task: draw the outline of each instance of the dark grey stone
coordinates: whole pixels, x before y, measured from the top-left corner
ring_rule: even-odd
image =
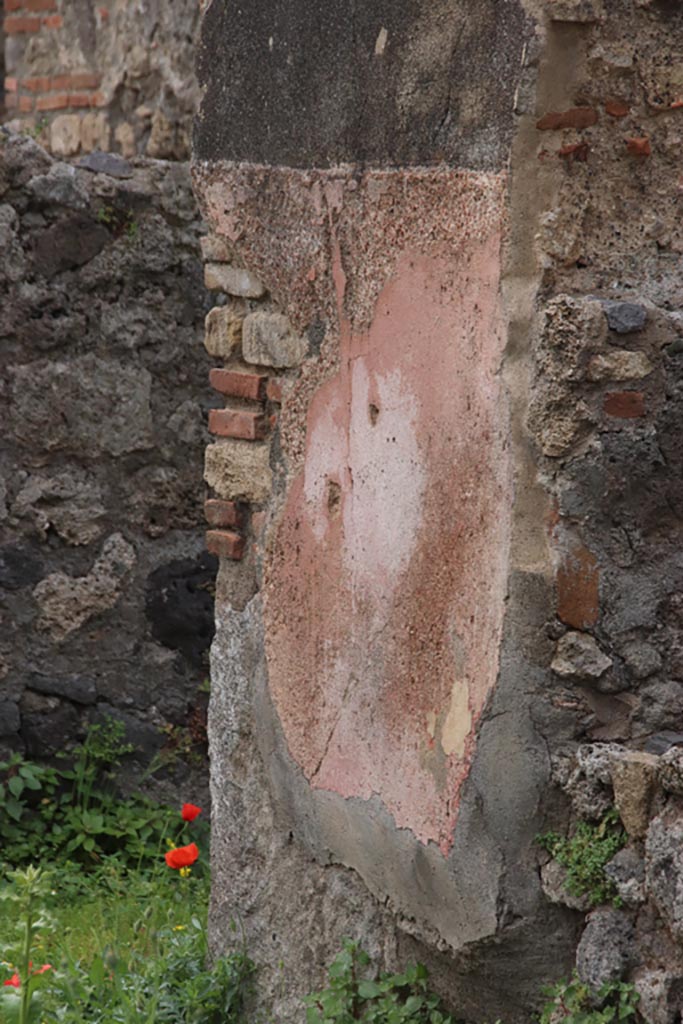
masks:
[[[77,213],[64,218],[39,235],[34,248],[34,263],[37,273],[49,278],[59,273],[79,267],[93,259],[110,242],[110,235],[106,228],[85,214]]]
[[[20,717],[18,705],[13,701],[3,700],[0,703],[0,736],[9,736],[18,732],[20,727]]]
[[[22,544],[9,544],[0,549],[0,587],[12,591],[36,584],[43,577],[43,562],[40,556],[32,549]]]
[[[130,163],[122,157],[116,154],[94,151],[81,158],[78,162],[78,166],[94,173],[103,173],[115,178],[126,179],[133,177],[134,171]]]
[[[72,676],[67,677],[47,676],[35,674],[29,680],[30,688],[44,694],[55,695],[66,698],[76,703],[85,705],[94,703],[97,695],[97,690],[94,682],[86,677]]]
[[[146,613],[153,637],[166,647],[182,652],[192,664],[202,664],[204,653],[210,646],[214,633],[214,613],[213,584],[217,570],[217,559],[210,555],[206,554],[196,560],[185,559],[171,562],[155,570],[147,580]]]
[[[640,331],[646,326],[648,313],[645,307],[636,303],[605,300],[601,300],[607,319],[609,328],[619,334],[625,334]]]
[[[445,162],[457,166],[496,169],[506,161],[513,124],[513,99],[522,68],[523,49],[533,30],[519,0],[481,0],[473,17],[471,5],[463,0],[380,0],[350,5],[347,0],[253,0],[248,4],[212,3],[205,14],[198,54],[198,74],[205,91],[195,128],[194,152],[197,160],[225,159],[286,166],[323,167],[351,161],[374,165],[412,166]]]
[[[662,754],[676,746],[683,746],[683,733],[678,733],[673,731],[665,730],[649,737],[644,746],[646,752],[657,754]]]
[[[634,931],[630,917],[624,912],[612,909],[599,908],[590,915],[577,950],[576,964],[578,973],[582,981],[596,991],[607,982],[616,981],[622,978],[635,958]]]
[[[616,854],[605,867],[605,874],[614,882],[620,897],[626,905],[636,905],[644,900],[645,865],[642,857],[633,847],[625,847]]]
[[[53,707],[26,713],[22,706],[21,725],[21,732],[28,756],[40,758],[49,757],[65,749],[69,742],[80,735],[80,714],[72,704],[56,700]]]

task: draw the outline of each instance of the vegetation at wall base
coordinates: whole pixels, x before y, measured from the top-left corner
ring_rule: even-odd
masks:
[[[566,869],[565,887],[572,895],[580,896],[586,895],[593,906],[610,902],[616,906],[622,905],[615,886],[605,872],[605,866],[626,843],[627,837],[616,811],[612,809],[596,824],[585,821],[578,822],[571,836],[566,837],[554,832],[550,832],[537,836],[537,842],[560,864]]]
[[[618,981],[608,982],[595,993],[575,975],[569,981],[565,980],[546,990],[545,994],[551,998],[544,1008],[539,1024],[608,1024],[633,1021],[637,1013],[638,996],[633,985]]]
[[[243,1008],[254,967],[242,947],[209,966],[206,932],[207,877],[183,876],[164,867],[158,872],[128,870],[112,857],[88,875],[77,865],[46,871],[32,867],[9,873],[7,884],[0,891],[0,958],[0,1024],[235,1024],[244,1022]]]
[[[104,723],[91,725],[84,741],[71,752],[60,756],[63,766],[52,766],[26,760],[19,753],[0,764],[0,858],[7,866],[16,867],[46,860],[75,862],[91,869],[108,856],[115,855],[126,865],[139,866],[158,858],[166,838],[178,832],[177,811],[156,804],[139,793],[123,798],[118,791],[116,780],[121,758],[133,750],[123,739],[124,726],[118,720],[108,719]],[[200,835],[207,827],[200,824]]]
[[[307,1024],[353,1024],[358,1021],[374,1024],[455,1024],[454,1019],[441,1009],[439,998],[428,990],[428,973],[423,965],[412,965],[401,974],[382,974],[377,977],[369,977],[370,957],[357,943],[347,939],[341,952],[335,959],[329,969],[329,984],[327,988],[311,995],[305,1000]]]

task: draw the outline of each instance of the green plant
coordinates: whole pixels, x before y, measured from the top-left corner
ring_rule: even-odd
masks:
[[[583,821],[578,822],[571,837],[566,837],[554,832],[550,832],[537,836],[537,842],[545,849],[566,869],[565,886],[570,893],[577,896],[587,895],[592,905],[611,902],[616,906],[622,905],[613,881],[605,874],[605,866],[626,843],[627,836],[621,824],[616,810],[612,809],[596,824]]]
[[[91,726],[84,742],[71,753],[64,767],[46,767],[27,761],[18,754],[0,764],[0,847],[5,864],[16,866],[49,857],[53,861],[75,860],[87,866],[94,866],[106,855],[117,854],[130,865],[159,855],[160,847],[176,820],[175,811],[155,804],[138,793],[123,799],[116,789],[116,771],[120,765],[120,758],[133,749],[123,741],[123,725],[113,719]]]
[[[307,1024],[352,1024],[356,1021],[372,1022],[372,1024],[403,1024],[408,1021],[417,1024],[454,1024],[454,1020],[441,1009],[438,997],[428,991],[426,967],[419,965],[410,966],[403,974],[383,974],[375,979],[366,976],[370,960],[366,952],[355,942],[346,940],[342,951],[334,960],[329,970],[329,987],[309,996],[305,999]]]
[[[243,946],[208,967],[206,917],[209,887],[206,876],[181,877],[160,862],[156,872],[127,870],[117,858],[108,858],[89,875],[68,863],[47,874],[34,868],[12,874],[0,904],[0,952],[6,959],[0,982],[0,1024],[125,1024],[238,1024],[244,1021],[244,1006],[254,968]],[[5,946],[9,932],[16,927],[18,942]],[[53,966],[31,967],[31,958],[39,965],[46,956]],[[23,998],[30,1016],[19,1018]]]
[[[40,869],[31,865],[23,871],[15,870],[8,875],[9,884],[0,891],[0,899],[12,904],[12,924],[18,939],[4,950],[4,955],[11,957],[10,966],[14,972],[0,990],[0,1011],[6,1024],[32,1024],[42,1016],[41,998],[46,972],[53,970],[50,964],[45,964],[38,968],[33,966],[34,950],[37,944],[38,935],[50,929],[52,923],[44,908],[44,902],[49,890],[49,877]]]
[[[129,242],[134,241],[138,234],[139,226],[132,210],[122,210],[109,204],[105,204],[97,211],[97,219],[116,237],[124,235]]]
[[[595,993],[575,975],[569,981],[564,980],[545,990],[545,994],[551,998],[546,1005],[540,1019],[540,1024],[605,1024],[627,1021],[636,1015],[639,997],[634,986],[621,981],[607,982]]]

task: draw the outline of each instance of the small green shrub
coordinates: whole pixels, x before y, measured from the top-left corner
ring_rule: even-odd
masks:
[[[410,966],[404,973],[395,975],[383,974],[375,980],[365,976],[371,959],[357,943],[347,940],[341,953],[335,958],[328,972],[330,986],[305,998],[307,1024],[353,1024],[357,1021],[379,1024],[456,1024],[441,1008],[439,998],[427,990],[428,976],[426,968],[421,965]]]
[[[90,868],[108,855],[116,854],[126,863],[133,866],[158,855],[164,839],[175,830],[177,812],[156,804],[139,794],[123,799],[116,789],[116,774],[122,756],[131,752],[132,747],[123,742],[123,724],[112,719],[104,723],[91,726],[84,742],[73,751],[63,767],[50,767],[26,760],[19,754],[0,764],[0,856],[5,864],[14,867],[47,859],[52,862],[71,860]]]
[[[537,836],[537,842],[552,855],[567,871],[565,883],[568,892],[576,896],[587,895],[592,905],[611,902],[616,906],[622,905],[613,882],[605,873],[605,866],[626,843],[627,836],[621,824],[616,810],[612,809],[596,825],[583,821],[578,822],[572,835],[568,838],[553,831]]]
[[[639,997],[633,985],[622,982],[608,982],[595,994],[575,975],[568,981],[561,981],[544,992],[551,999],[544,1008],[539,1024],[608,1024],[628,1021],[636,1015]]]

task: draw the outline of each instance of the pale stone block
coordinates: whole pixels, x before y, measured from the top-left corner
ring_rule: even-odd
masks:
[[[248,298],[261,298],[265,293],[265,289],[258,279],[248,270],[217,262],[210,262],[205,265],[205,285],[207,289],[222,291],[228,294]]]
[[[242,327],[245,316],[230,306],[214,307],[207,315],[205,321],[205,333],[204,342],[207,352],[212,356],[223,359],[227,359],[238,352],[242,341]]]
[[[208,485],[213,488],[220,497],[257,503],[267,500],[271,491],[272,477],[270,466],[270,445],[266,443],[255,443],[251,441],[228,440],[218,443],[211,444],[206,448],[204,478]]]
[[[76,114],[66,114],[55,117],[50,126],[50,149],[55,156],[66,157],[75,155],[79,150],[81,143],[81,117]]]
[[[599,382],[613,380],[623,381],[640,379],[649,375],[654,369],[653,365],[644,353],[625,350],[616,350],[607,354],[593,357],[588,366],[587,376],[590,381]]]
[[[306,339],[292,331],[290,323],[284,315],[256,311],[245,318],[243,329],[243,356],[248,363],[283,368],[298,366],[308,354],[308,344]]]
[[[107,114],[103,112],[88,112],[81,118],[80,127],[81,146],[84,152],[91,152],[95,150],[106,152],[110,149],[111,131]]]
[[[135,132],[131,124],[123,122],[115,128],[114,136],[120,147],[121,153],[124,157],[131,157],[135,155],[137,151]]]

